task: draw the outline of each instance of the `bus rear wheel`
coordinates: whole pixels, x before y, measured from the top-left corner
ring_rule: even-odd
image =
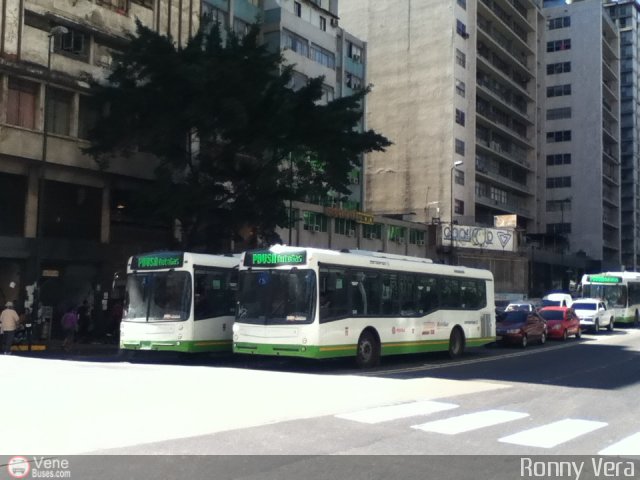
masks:
[[[366,330],[361,335],[358,341],[356,357],[356,364],[361,368],[371,368],[377,366],[380,360],[380,344],[377,338],[370,330]]]
[[[462,334],[459,328],[454,328],[451,333],[449,343],[449,356],[453,359],[458,358],[463,355],[464,349],[464,339]]]

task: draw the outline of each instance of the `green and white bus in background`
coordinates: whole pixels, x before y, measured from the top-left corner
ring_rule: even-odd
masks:
[[[466,346],[479,346],[495,341],[494,278],[490,271],[432,263],[429,259],[366,251],[335,251],[300,247],[274,246],[267,250],[244,252],[240,266],[238,298],[233,339],[233,353],[308,357],[317,359],[353,356],[361,367],[375,366],[382,355],[448,350],[452,358],[461,355]]]
[[[606,272],[594,274],[584,274],[581,281],[581,293],[582,297],[591,298],[599,298],[606,302],[610,308],[614,309],[615,322],[618,323],[640,326],[640,273],[636,272]]]
[[[124,310],[120,330],[120,349],[125,350],[154,350],[188,352],[232,352],[232,327],[235,311],[239,255],[234,256],[214,255],[184,252],[166,252],[162,251],[137,255],[130,258],[127,267],[127,277]]]

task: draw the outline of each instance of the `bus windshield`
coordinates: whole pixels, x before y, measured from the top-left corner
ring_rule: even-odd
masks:
[[[314,271],[306,269],[276,270],[252,270],[240,272],[237,320],[244,323],[267,325],[276,324],[296,324],[313,322],[316,293],[316,277]]]
[[[600,298],[606,301],[606,303],[617,307],[627,307],[627,285],[613,285],[591,284],[583,284],[583,298]]]
[[[171,271],[167,272],[149,272],[130,274],[127,279],[125,303],[123,321],[145,322],[182,321],[189,319],[191,307],[191,277],[188,272],[180,271]]]

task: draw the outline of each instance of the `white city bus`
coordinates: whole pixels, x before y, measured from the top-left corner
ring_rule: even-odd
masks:
[[[640,273],[636,272],[604,272],[595,274],[587,274],[583,275],[581,283],[581,291],[583,297],[600,298],[606,302],[614,310],[615,323],[633,324],[635,327],[640,326]]]
[[[234,326],[233,351],[239,353],[323,358],[353,356],[361,367],[369,367],[377,364],[381,355],[447,350],[455,357],[462,354],[465,346],[478,346],[495,341],[494,277],[489,271],[434,263],[428,259],[373,252],[355,251],[335,251],[298,247],[274,246],[267,250],[244,252],[240,266],[238,301]]]
[[[153,252],[130,257],[127,267],[127,278],[124,311],[120,329],[120,348],[124,350],[157,350],[187,352],[231,351],[232,331],[235,309],[239,256],[214,255],[184,252]]]

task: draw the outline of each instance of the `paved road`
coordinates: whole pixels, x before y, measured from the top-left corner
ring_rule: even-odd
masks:
[[[82,362],[9,356],[0,358],[0,380],[9,392],[17,414],[3,420],[0,452],[11,454],[47,454],[66,455],[78,453],[143,454],[301,454],[413,455],[418,454],[487,454],[640,455],[640,425],[638,421],[640,330],[620,330],[566,342],[553,342],[523,350],[515,348],[493,348],[472,352],[461,361],[452,363],[439,354],[387,360],[379,370],[365,372],[352,370],[350,362],[302,363],[283,361],[261,362],[256,359],[214,359],[198,364],[103,362]]]

